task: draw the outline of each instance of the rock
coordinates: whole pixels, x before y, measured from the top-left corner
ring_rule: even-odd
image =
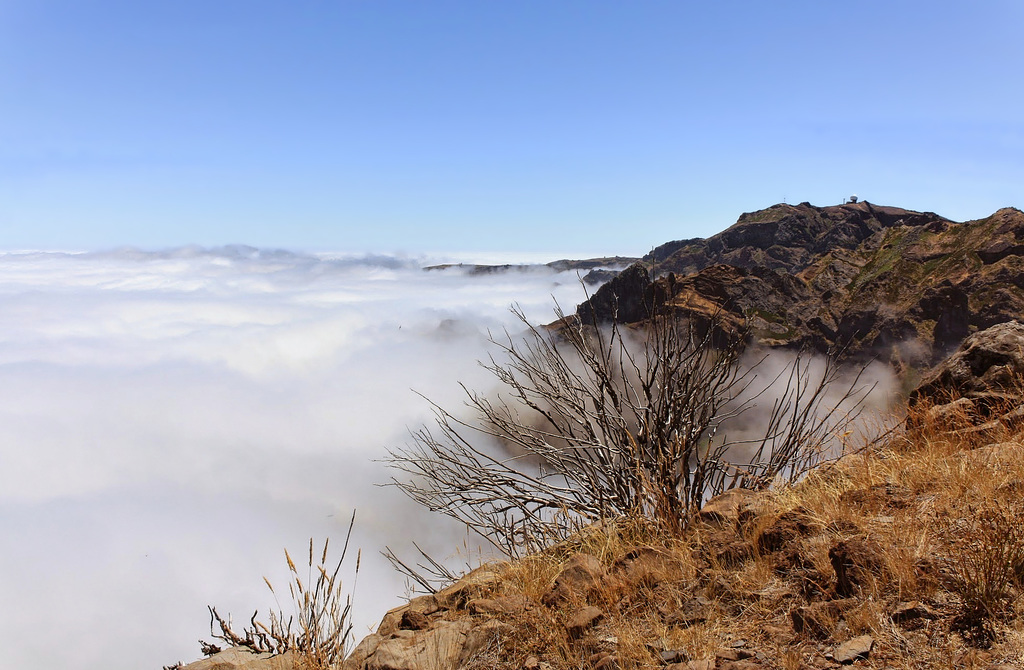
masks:
[[[684,650],[678,649],[671,649],[658,652],[658,656],[661,663],[665,665],[680,664],[687,662],[687,654]]]
[[[419,630],[427,628],[430,624],[430,620],[424,613],[414,610],[406,610],[403,614],[399,626],[400,629],[411,630]]]
[[[350,653],[343,663],[343,670],[362,670],[365,666],[366,660],[375,653],[376,649],[385,638],[377,634],[370,634],[363,639],[359,643]]]
[[[525,596],[521,594],[517,594],[490,599],[483,598],[471,600],[468,604],[468,609],[472,615],[487,615],[491,616],[500,615],[518,614],[529,608],[530,604],[530,600]]]
[[[890,615],[895,623],[904,625],[922,619],[928,619],[930,620],[938,618],[938,614],[926,605],[918,601],[900,602]]]
[[[996,325],[967,337],[954,353],[928,373],[921,383],[911,394],[911,403],[927,400],[939,404],[945,404],[953,396],[976,399],[975,407],[980,404],[984,414],[984,405],[999,401],[1009,401],[1020,400],[1015,387],[1024,374],[1024,326],[1015,320]]]
[[[408,603],[401,605],[390,610],[385,614],[376,632],[380,636],[386,636],[390,635],[400,628],[402,620],[407,611],[415,611],[427,616],[437,612],[441,609],[434,595],[426,595],[411,599]]]
[[[542,604],[551,607],[557,607],[573,599],[588,599],[598,591],[607,576],[607,571],[598,559],[592,555],[579,553],[571,557],[564,568],[555,579],[550,589],[542,598]]]
[[[748,650],[739,648],[728,648],[717,651],[716,654],[716,659],[723,661],[739,661],[751,658],[755,655]]]
[[[566,624],[567,631],[571,639],[579,639],[590,628],[600,621],[604,616],[604,612],[599,608],[595,606],[587,606],[573,614]]]
[[[389,636],[371,635],[362,641],[343,663],[343,670],[437,670],[445,668],[463,667],[472,661],[479,664],[481,654],[484,663],[488,663],[495,649],[494,643],[512,627],[495,619],[476,625],[466,618],[454,621],[442,620],[434,623],[432,627],[414,630],[408,629],[399,629]]]
[[[430,670],[434,668],[455,667],[463,653],[471,626],[468,621],[440,621],[435,628],[427,631],[416,631],[400,630],[392,637],[380,641],[373,653],[367,658],[363,666],[367,670]]]
[[[582,281],[586,284],[591,285],[600,284],[609,281],[617,276],[621,272],[617,270],[593,269],[583,276]]]
[[[181,667],[180,670],[296,670],[301,667],[298,655],[293,652],[277,655],[266,653],[261,654],[244,647],[232,647],[206,658]]]
[[[454,583],[432,595],[440,608],[445,609],[462,608],[471,599],[487,595],[500,580],[500,565],[484,565],[473,570]]]
[[[1024,456],[1024,444],[1016,441],[1007,441],[1005,442],[997,442],[966,451],[953,453],[952,458],[969,467],[981,467],[995,471],[1004,471],[1014,467]]]
[[[869,635],[864,635],[852,639],[838,646],[832,653],[832,659],[841,664],[849,664],[859,659],[867,658],[874,644],[874,639]]]
[[[724,492],[710,499],[701,509],[698,514],[698,519],[706,524],[721,526],[739,526],[741,513],[749,511],[752,507],[756,506],[759,496],[757,492],[747,489],[736,488]]]
[[[958,398],[958,399],[928,408],[926,415],[930,422],[942,426],[947,430],[955,430],[965,426],[975,425],[981,423],[984,417],[979,411],[977,403],[972,398]]]
[[[577,307],[577,315],[583,324],[615,322],[622,323],[633,323],[648,319],[653,313],[653,306],[649,301],[650,276],[646,267],[641,263],[634,263],[598,289],[590,299]]]
[[[490,620],[481,625],[471,628],[466,637],[459,659],[457,667],[461,668],[480,654],[485,655],[489,652],[494,653],[496,643],[502,635],[510,633],[513,629],[511,625],[494,620]]]
[[[682,578],[682,565],[680,559],[666,550],[649,547],[639,547],[628,552],[613,563],[612,572],[633,587],[642,586],[652,587],[664,581],[670,581]]]
[[[836,543],[829,551],[829,558],[836,575],[835,591],[838,596],[843,597],[853,596],[873,580],[884,578],[885,563],[883,550],[872,539],[856,537]]]

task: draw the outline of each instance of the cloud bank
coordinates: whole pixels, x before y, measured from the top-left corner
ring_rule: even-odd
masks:
[[[487,331],[516,326],[508,305],[518,302],[533,322],[551,318],[552,297],[569,310],[584,296],[575,275],[544,270],[469,277],[458,270],[424,272],[423,265],[478,259],[311,255],[234,246],[214,249],[187,247],[157,253],[126,249],[102,253],[0,253],[0,515],[7,551],[0,553],[0,644],[14,667],[123,668],[157,667],[199,656],[197,637],[208,637],[207,604],[242,619],[277,606],[261,581],[287,582],[282,548],[300,553],[310,537],[341,539],[351,510],[358,509],[354,544],[363,549],[363,568],[354,594],[358,637],[403,595],[403,581],[376,553],[386,545],[406,547],[410,538],[442,557],[458,545],[459,529],[414,507],[394,489],[375,487],[389,475],[376,460],[430,414],[412,388],[450,407],[462,402],[457,381],[485,390],[492,381],[475,362],[486,355]]]

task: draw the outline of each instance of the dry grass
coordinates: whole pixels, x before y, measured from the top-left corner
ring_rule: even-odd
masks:
[[[293,614],[286,614],[278,601],[278,610],[270,612],[269,623],[257,620],[258,613],[253,614],[248,625],[239,633],[235,632],[229,619],[222,618],[214,607],[209,608],[211,616],[211,633],[214,638],[234,647],[245,647],[259,653],[283,654],[290,652],[295,654],[297,666],[305,670],[333,670],[341,667],[347,653],[352,634],[351,613],[351,595],[346,595],[339,572],[347,554],[355,519],[353,513],[340,556],[336,563],[328,563],[329,540],[325,541],[321,551],[314,553],[314,542],[310,538],[306,573],[304,579],[286,548],[285,555],[291,578],[288,589],[293,608]],[[204,653],[208,655],[221,650],[216,644],[201,642]],[[276,600],[279,594],[265,576],[264,581]],[[358,575],[360,558],[358,552],[354,574]]]

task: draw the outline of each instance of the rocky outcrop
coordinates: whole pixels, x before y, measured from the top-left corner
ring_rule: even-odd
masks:
[[[493,643],[507,626],[500,618],[520,614],[530,603],[520,594],[497,596],[500,565],[486,565],[471,572],[455,583],[435,593],[415,598],[386,614],[376,632],[363,639],[344,662],[343,670],[433,670],[437,668],[463,667]]]
[[[258,653],[244,647],[234,647],[215,653],[206,658],[183,666],[179,666],[179,670],[297,670],[302,667],[298,655],[292,652],[276,655],[268,653]]]
[[[440,620],[421,630],[400,629],[387,636],[371,635],[364,639],[345,662],[344,669],[387,670],[433,670],[439,668],[463,667],[470,658],[486,646],[498,633],[501,625],[494,622],[476,627],[468,620]]]
[[[1024,325],[1017,321],[1009,321],[976,333],[965,339],[957,351],[930,372],[912,394],[913,399],[947,400],[952,396],[981,400],[996,397],[1019,401],[1018,389],[1024,376]]]
[[[590,299],[578,307],[577,314],[584,324],[614,321],[621,323],[632,323],[650,318],[654,312],[650,289],[651,283],[649,272],[646,267],[639,263],[634,263],[601,287]]]
[[[995,433],[1024,423],[1024,397],[1020,394],[1024,384],[1024,324],[1014,321],[996,325],[968,337],[952,355],[928,373],[911,395],[910,404],[925,403],[929,404],[928,417],[944,424],[950,429]]]

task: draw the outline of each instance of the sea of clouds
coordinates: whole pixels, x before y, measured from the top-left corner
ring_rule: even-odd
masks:
[[[472,276],[459,269],[424,271],[424,265],[452,261],[505,262],[531,259],[318,255],[230,247],[208,249],[190,247],[160,252],[125,249],[102,253],[0,252],[0,519],[5,549],[0,555],[0,645],[7,667],[149,669],[200,657],[197,638],[210,640],[207,604],[243,624],[257,607],[264,614],[278,606],[262,578],[284,587],[289,579],[282,549],[303,557],[309,539],[342,541],[352,510],[358,510],[353,545],[362,549],[362,568],[354,590],[355,636],[360,639],[405,593],[405,582],[378,553],[385,545],[412,556],[412,540],[439,557],[450,557],[464,542],[457,527],[416,507],[393,488],[379,487],[391,474],[378,459],[431,416],[429,406],[413,389],[449,408],[463,402],[459,382],[486,392],[494,383],[476,362],[488,354],[488,332],[519,326],[508,307],[517,302],[534,323],[552,320],[553,297],[568,311],[585,297],[577,275],[546,270]],[[341,571],[350,584],[352,561]]]

